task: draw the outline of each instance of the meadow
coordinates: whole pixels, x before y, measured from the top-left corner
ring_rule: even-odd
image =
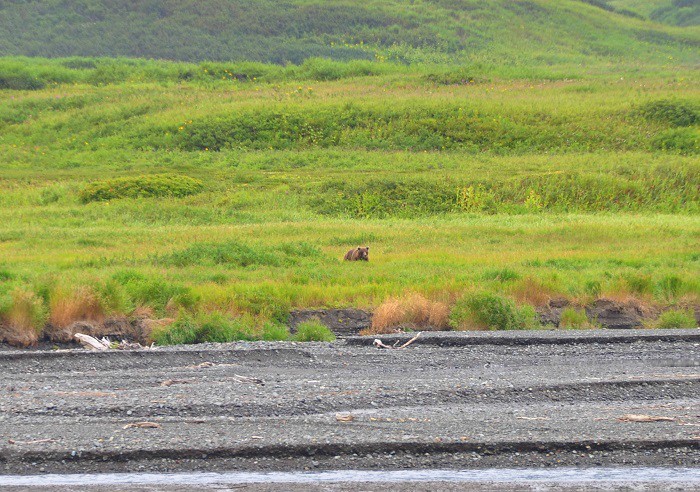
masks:
[[[170,318],[177,328],[204,332],[179,338],[164,328],[155,338],[166,343],[243,338],[285,338],[284,324],[290,309],[318,307],[377,308],[385,302],[416,295],[450,309],[466,297],[489,294],[524,307],[538,307],[560,296],[582,306],[600,297],[637,300],[653,307],[686,310],[700,306],[700,84],[693,64],[595,64],[469,66],[310,59],[299,65],[161,62],[140,60],[3,58],[0,69],[0,337],[17,344],[32,343],[42,336],[54,339],[75,321],[101,322],[110,317]],[[370,262],[342,262],[346,250],[369,244]]]

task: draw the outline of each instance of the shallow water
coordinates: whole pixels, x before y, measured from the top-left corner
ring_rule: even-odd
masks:
[[[344,482],[357,483],[386,483],[425,482],[475,483],[480,482],[509,483],[594,483],[633,482],[637,483],[672,482],[700,484],[700,468],[592,468],[586,469],[564,468],[545,469],[494,469],[472,470],[412,470],[390,471],[362,471],[350,470],[309,473],[289,472],[254,473],[240,472],[218,473],[133,473],[93,474],[53,474],[26,476],[12,475],[0,475],[0,487],[21,486],[37,487],[42,486],[169,485],[257,484],[315,484]]]

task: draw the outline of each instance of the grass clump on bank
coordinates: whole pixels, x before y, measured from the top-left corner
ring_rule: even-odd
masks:
[[[477,293],[467,295],[457,301],[450,312],[449,321],[451,327],[457,330],[479,329],[484,330],[520,330],[533,329],[538,326],[535,310],[529,305],[517,306],[513,300],[497,295],[489,293]]]
[[[663,312],[654,322],[650,323],[651,328],[671,329],[695,328],[699,327],[692,310],[677,310],[670,310]]]
[[[159,345],[197,344],[208,342],[217,342],[221,343],[237,341],[251,341],[257,339],[255,332],[255,323],[253,319],[248,317],[232,317],[218,312],[193,315],[182,312],[172,324],[154,329],[151,335],[154,342]]]
[[[569,306],[562,311],[559,324],[559,327],[565,329],[591,329],[596,328],[595,324],[590,321],[584,309],[579,309]]]
[[[430,300],[422,295],[415,293],[404,297],[388,299],[378,306],[373,313],[371,327],[361,332],[362,335],[371,335],[387,333],[392,333],[399,329],[424,330],[440,330],[448,328],[448,321],[449,307],[446,303]]]
[[[296,332],[293,337],[293,341],[304,342],[311,342],[315,341],[324,342],[332,342],[336,338],[332,331],[320,321],[314,319],[300,323],[296,328]]]

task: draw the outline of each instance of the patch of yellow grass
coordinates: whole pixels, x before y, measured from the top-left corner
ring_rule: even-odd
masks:
[[[442,330],[448,328],[449,306],[442,302],[430,300],[419,294],[413,294],[403,298],[390,298],[383,303],[374,311],[371,327],[360,333],[364,335],[384,334],[397,332],[402,327],[408,327],[413,329],[432,330]]]
[[[510,294],[519,304],[529,304],[535,306],[544,306],[548,304],[550,300],[558,295],[555,290],[538,280],[531,277],[527,277],[514,285],[511,289]]]
[[[99,298],[91,288],[84,286],[73,290],[57,288],[51,295],[49,321],[45,333],[51,340],[65,342],[73,340],[73,333],[69,326],[78,321],[97,324],[104,322],[105,312]]]

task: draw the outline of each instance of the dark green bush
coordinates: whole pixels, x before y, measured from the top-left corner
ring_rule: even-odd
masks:
[[[449,322],[451,327],[455,329],[478,328],[493,330],[514,330],[531,329],[536,327],[535,310],[530,306],[518,307],[513,300],[498,295],[487,293],[479,293],[466,296],[456,302],[451,311]]]
[[[691,126],[700,123],[700,111],[697,104],[693,104],[683,101],[661,100],[647,103],[638,108],[638,113],[647,120],[665,123],[678,127],[682,127]]]
[[[367,182],[337,181],[330,181],[323,184],[309,196],[308,201],[311,207],[318,212],[325,215],[345,216],[359,218],[412,217],[418,215],[430,215],[450,212],[455,210],[456,184],[445,182],[426,180],[401,180],[388,179],[384,180],[371,180]]]
[[[695,318],[695,316],[692,310],[669,310],[661,314],[652,324],[652,328],[666,328],[670,329],[677,328],[697,328],[698,324]]]
[[[28,72],[3,70],[4,71],[0,71],[0,89],[21,90],[38,90],[42,89],[46,86],[45,82],[39,79],[34,75]]]
[[[9,270],[1,269],[0,270],[0,282],[6,282],[14,279],[15,275],[11,272]]]
[[[202,182],[196,179],[179,175],[144,175],[144,176],[121,178],[111,180],[94,182],[85,187],[79,194],[79,198],[82,203],[87,203],[95,201],[104,201],[125,198],[179,197],[191,195],[201,192],[204,188]]]

